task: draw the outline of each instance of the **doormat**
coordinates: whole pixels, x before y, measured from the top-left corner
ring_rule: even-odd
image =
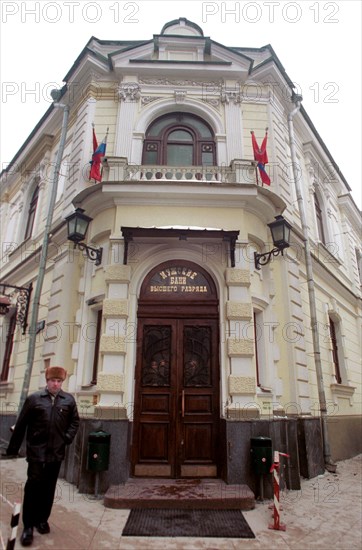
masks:
[[[170,509],[151,509],[132,509],[122,533],[122,536],[184,537],[205,537],[228,538],[255,538],[254,534],[249,526],[240,510]]]

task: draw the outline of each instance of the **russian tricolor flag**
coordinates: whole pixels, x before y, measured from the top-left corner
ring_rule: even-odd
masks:
[[[91,166],[89,178],[91,180],[93,179],[99,182],[103,181],[102,180],[101,163],[102,159],[105,155],[106,150],[107,138],[108,132],[102,142],[98,146],[98,144],[94,128],[93,126],[93,152],[92,159],[90,162]]]

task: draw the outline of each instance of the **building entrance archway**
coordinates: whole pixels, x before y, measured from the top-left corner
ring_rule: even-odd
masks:
[[[219,475],[219,460],[218,456],[220,413],[219,376],[219,323],[218,300],[215,285],[209,274],[198,265],[185,260],[174,260],[159,265],[146,276],[141,289],[138,310],[137,352],[134,421],[132,455],[132,473],[136,476],[155,476],[176,478],[189,477],[215,477]]]

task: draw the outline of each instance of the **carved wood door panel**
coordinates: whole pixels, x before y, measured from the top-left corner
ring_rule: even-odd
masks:
[[[212,477],[218,474],[219,400],[218,335],[218,323],[216,319],[158,319],[146,318],[139,319],[135,411],[133,439],[133,474],[140,476],[183,477]]]

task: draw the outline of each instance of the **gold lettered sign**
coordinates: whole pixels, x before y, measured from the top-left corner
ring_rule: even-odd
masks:
[[[148,291],[152,295],[168,294],[182,296],[189,296],[190,294],[206,296],[210,291],[209,283],[203,274],[189,267],[180,265],[175,265],[175,266],[164,268],[155,273],[149,283]]]

